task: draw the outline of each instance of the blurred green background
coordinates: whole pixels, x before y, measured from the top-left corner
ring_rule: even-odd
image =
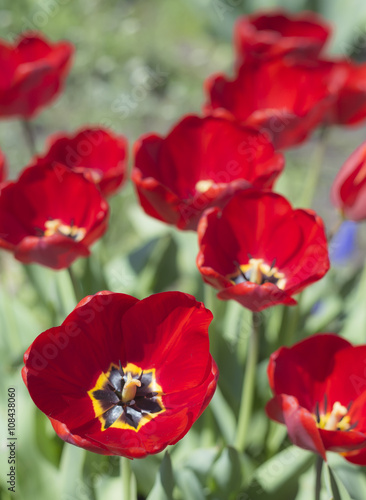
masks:
[[[232,24],[237,16],[264,7],[283,7],[293,11],[312,9],[324,15],[334,25],[334,35],[329,47],[330,54],[355,55],[361,60],[366,53],[366,3],[362,0],[285,0],[281,2],[265,0],[35,0],[0,0],[0,28],[2,38],[11,41],[24,29],[40,30],[53,40],[68,39],[76,45],[75,60],[64,92],[52,105],[41,112],[34,122],[38,152],[44,152],[47,135],[60,130],[72,131],[87,124],[106,126],[127,136],[131,145],[141,135],[151,131],[165,133],[184,113],[199,113],[204,99],[202,84],[211,73],[222,71],[232,74],[233,54],[231,43]],[[75,305],[66,271],[55,272],[36,266],[23,266],[2,250],[0,254],[0,326],[1,332],[0,371],[0,436],[6,433],[6,400],[8,387],[16,387],[17,397],[17,499],[57,500],[119,498],[118,459],[89,455],[84,463],[84,451],[63,444],[55,435],[46,417],[36,410],[20,378],[23,353],[39,333],[62,321]],[[194,264],[197,247],[195,234],[179,232],[145,216],[136,201],[131,184],[111,200],[112,212],[109,231],[94,247],[92,258],[77,262],[73,268],[82,281],[85,295],[105,288],[142,297],[166,289],[182,290],[203,299],[203,285]],[[205,422],[211,421],[213,433],[205,433],[200,421],[172,454],[179,489],[177,498],[229,498],[218,471],[227,465],[234,472],[230,483],[235,490],[242,473],[236,456],[221,454],[219,463],[215,431],[230,437],[240,394],[242,364],[245,356],[249,320],[236,304],[226,305],[208,297],[215,313],[215,330],[223,332],[217,347],[221,364],[227,371],[219,383],[226,400],[219,393]],[[365,233],[361,231],[358,236],[359,249],[353,262],[331,273],[304,295],[300,320],[302,336],[325,330],[340,331],[353,341],[364,342],[365,308],[355,307],[365,296],[366,278],[356,290],[359,279],[358,264],[364,255]],[[268,356],[278,345],[282,308],[266,313],[267,329],[263,334],[268,342],[262,349],[262,362],[258,376],[259,397],[248,458],[244,465],[248,475],[258,464],[271,457],[285,442],[285,431],[267,422],[262,408],[269,395],[265,374]],[[329,188],[336,173],[349,154],[366,138],[366,127],[332,129],[314,205],[330,227],[335,217],[329,198]],[[303,184],[317,137],[316,132],[310,142],[286,153],[287,168],[277,187],[297,206],[301,197]],[[31,160],[17,120],[2,120],[0,124],[0,146],[9,159],[10,177],[14,177]],[[133,466],[140,485],[140,493],[146,496],[152,487],[162,457],[153,457],[146,462],[134,461]],[[276,498],[281,500],[295,498],[298,486],[292,484],[286,494],[272,483],[270,493],[253,486],[250,497],[240,493],[234,499]],[[2,499],[15,498],[8,492],[4,471],[8,470],[6,445],[1,439],[0,494]],[[299,450],[277,463],[295,463],[289,473],[296,480],[308,459]],[[274,474],[267,463],[267,470],[262,468],[257,478],[259,485],[261,477],[275,481],[288,467],[284,465]],[[309,500],[306,476],[302,476],[301,490],[296,500]],[[320,297],[325,298],[321,310],[308,315]],[[210,496],[210,485],[216,485],[217,496]],[[197,477],[209,486],[200,491]],[[266,447],[262,444],[264,433],[270,438]],[[164,499],[155,484],[156,496],[151,498]]]

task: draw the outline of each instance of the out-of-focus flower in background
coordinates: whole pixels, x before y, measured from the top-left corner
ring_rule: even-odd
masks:
[[[6,158],[3,152],[0,149],[0,183],[4,182],[7,178],[7,163]]]
[[[0,248],[13,252],[16,259],[26,263],[36,263],[56,269],[68,267],[76,258],[90,255],[89,246],[104,234],[107,228],[109,208],[96,186],[81,175],[74,172],[59,164],[41,166],[36,163],[23,170],[17,181],[7,183],[0,191]]]
[[[268,58],[290,54],[298,58],[305,57],[317,57],[330,35],[331,27],[325,20],[315,13],[310,12],[290,13],[283,10],[273,10],[266,12],[260,11],[250,15],[239,17],[234,25],[234,43],[238,66],[248,59],[261,57]]]
[[[352,153],[343,165],[337,175],[333,183],[331,190],[331,198],[335,207],[339,209],[343,216],[348,219],[355,221],[360,221],[366,219],[366,140]]]
[[[337,97],[326,118],[326,123],[330,124],[345,125],[356,125],[366,118],[366,63],[358,64],[348,59],[346,60],[333,61],[337,66],[345,71],[345,79],[337,94]]]
[[[310,60],[299,60],[283,57],[277,57],[269,60],[255,60],[244,63],[240,68],[236,77],[231,80],[223,74],[212,75],[205,81],[205,88],[208,98],[204,108],[205,112],[210,113],[217,108],[224,108],[243,124],[254,126],[267,135],[276,149],[288,148],[303,142],[317,126],[323,122],[327,113],[334,102],[345,77],[345,70],[332,62],[314,59]]]
[[[35,404],[49,417],[56,432],[64,441],[100,454],[125,456],[131,458],[139,458],[162,451],[167,445],[174,444],[184,436],[209,403],[215,391],[218,370],[209,352],[208,328],[213,314],[192,296],[178,292],[167,292],[153,295],[140,301],[128,295],[108,292],[100,292],[82,300],[61,326],[48,330],[37,337],[24,355],[23,379]]]
[[[46,39],[42,33],[31,33],[21,35],[17,41],[12,45],[0,40],[0,64],[1,68],[0,95],[0,119],[13,116],[28,118],[35,116],[41,109],[55,99],[62,89],[70,68],[74,49],[73,45],[65,40],[54,44]]]
[[[154,134],[145,135],[135,145],[135,164],[132,175],[141,204],[146,213],[162,221],[176,225],[181,229],[196,229],[198,221],[204,210],[211,206],[223,206],[237,189],[252,186],[259,188],[271,188],[284,166],[284,159],[282,155],[275,152],[273,146],[265,136],[252,127],[242,127],[224,112],[202,118],[194,115],[185,116],[170,132],[165,138]]]
[[[95,183],[100,189],[103,196],[109,196],[113,194],[119,189],[126,178],[128,147],[127,139],[121,135],[116,135],[107,129],[95,128],[83,128],[74,134],[58,133],[48,138],[48,149],[44,156],[38,158],[39,165],[46,164],[61,163],[70,169],[76,172],[81,173],[89,180]]]

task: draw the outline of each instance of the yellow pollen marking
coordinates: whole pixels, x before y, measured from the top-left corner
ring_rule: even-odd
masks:
[[[214,185],[214,181],[212,179],[208,179],[206,180],[201,180],[196,183],[195,188],[195,189],[201,193],[205,193],[207,191]]]
[[[53,219],[45,222],[45,227],[44,236],[48,237],[56,234],[60,234],[71,238],[76,241],[81,241],[84,237],[86,232],[86,228],[80,228],[76,226],[72,226],[61,223],[63,222],[59,219]]]
[[[347,431],[350,427],[350,418],[347,414],[349,410],[344,406],[339,403],[340,402],[335,402],[333,405],[332,411],[322,415],[320,415],[320,420],[317,424],[319,428],[332,431],[338,430]]]
[[[278,271],[278,267],[271,266],[266,263],[261,259],[250,258],[249,263],[245,265],[241,265],[240,269],[243,274],[248,277],[248,281],[258,284],[262,284],[272,278],[276,280],[275,284],[279,289],[284,289],[286,282],[284,273]]]
[[[128,402],[133,400],[136,394],[137,387],[141,387],[141,381],[137,379],[132,378],[132,376],[130,372],[128,372],[126,381],[122,391],[122,402]]]

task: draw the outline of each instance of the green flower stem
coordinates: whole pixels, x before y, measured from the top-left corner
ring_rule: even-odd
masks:
[[[340,215],[333,226],[329,232],[327,236],[328,242],[328,244],[330,244],[332,240],[339,230],[341,226],[346,219],[345,218],[341,213]]]
[[[84,298],[84,294],[80,283],[78,279],[75,275],[71,267],[71,266],[67,269],[74,292],[76,301],[78,303]]]
[[[316,468],[316,472],[315,491],[315,500],[320,500],[321,490],[321,477],[323,464],[323,460],[322,457],[318,456],[316,462],[315,466]]]
[[[259,330],[260,318],[259,313],[254,312],[252,316],[252,331],[250,337],[243,383],[240,407],[237,427],[234,445],[239,452],[243,452],[245,449],[249,423],[252,411],[256,374],[259,346]]]
[[[300,309],[301,305],[302,293],[297,296],[297,305],[293,306],[283,306],[283,312],[281,324],[278,337],[278,342],[279,346],[289,346],[293,344],[296,331],[297,330],[300,317]]]
[[[28,120],[24,119],[20,122],[22,123],[23,134],[29,150],[32,156],[36,156],[36,148],[34,132],[30,122]]]
[[[132,484],[133,474],[131,468],[131,460],[125,457],[121,457],[121,463],[122,485],[122,489],[123,493],[122,500],[136,500],[136,496],[134,492],[134,487],[133,489]]]
[[[313,155],[311,159],[307,176],[305,180],[305,184],[301,199],[300,200],[300,207],[311,207],[312,205],[319,179],[322,168],[324,158],[327,147],[328,128],[324,127],[321,131],[319,139],[314,151]]]

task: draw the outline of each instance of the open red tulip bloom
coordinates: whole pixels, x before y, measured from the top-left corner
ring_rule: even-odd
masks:
[[[13,46],[4,41],[0,41],[0,64],[2,71],[2,77],[0,83],[0,117],[19,116],[25,118],[31,118],[43,107],[48,104],[58,95],[62,88],[71,64],[71,60],[74,49],[71,43],[64,41],[53,44],[38,33],[22,34]]]
[[[208,327],[213,315],[192,296],[178,292],[167,292],[154,295],[140,301],[128,295],[108,292],[100,292],[82,300],[60,327],[52,328],[39,335],[24,355],[23,379],[35,404],[49,417],[56,432],[64,441],[97,453],[138,458],[162,451],[167,445],[174,444],[184,436],[209,403],[215,391],[218,374],[217,367],[209,352]]]
[[[311,12],[302,12],[298,14],[293,14],[280,10],[261,12],[238,18],[234,27],[234,43],[239,64],[248,59],[262,56],[267,58],[290,54],[297,57],[317,57],[331,33],[331,27],[319,16]]]
[[[348,461],[361,465],[366,465],[366,397],[365,374],[366,345],[354,346],[344,339],[332,334],[319,334],[306,339],[290,348],[282,347],[271,355],[268,371],[269,382],[274,396],[267,404],[266,411],[270,418],[287,426],[289,437],[295,445],[317,453],[326,461],[326,450],[341,453]]]
[[[259,311],[277,304],[296,305],[292,295],[298,293],[310,284],[320,279],[329,269],[327,242],[322,221],[313,211],[300,209],[294,210],[285,198],[275,193],[248,189],[235,195],[223,209],[215,208],[209,209],[203,216],[198,227],[200,249],[197,258],[197,265],[205,282],[220,290],[217,297],[223,300],[233,299],[252,311]]]
[[[35,164],[25,169],[16,182],[9,182],[0,190],[0,247],[13,252],[16,259],[26,263],[38,263],[56,269],[68,267],[76,258],[90,255],[88,247],[106,231],[109,210],[108,205],[94,184],[86,180],[82,175],[72,172],[58,163],[54,168]]]
[[[82,174],[89,180],[97,185],[100,189],[103,196],[113,195],[122,184],[126,177],[128,146],[127,139],[123,136],[118,136],[105,129],[93,128],[85,128],[72,135],[63,134],[61,133],[55,134],[49,138],[49,148],[46,154],[42,157],[38,159],[39,164],[49,163],[51,164],[60,163],[75,171]]]
[[[277,149],[288,148],[304,141],[308,136],[322,121],[335,99],[336,93],[345,79],[345,70],[331,62],[316,60],[299,60],[278,57],[270,60],[255,60],[244,63],[240,68],[237,76],[231,81],[224,74],[212,75],[204,84],[210,100],[205,106],[205,111],[209,113],[218,108],[224,108],[234,115],[237,119],[245,124],[253,126],[266,133]]]
[[[366,219],[366,140],[355,150],[343,165],[338,173],[332,186],[331,195],[333,204],[341,211],[342,215],[348,219],[355,221],[360,221]]]
[[[242,127],[223,112],[215,116],[201,117],[189,115],[182,119],[165,138],[151,133],[143,137],[135,144],[135,166],[132,173],[132,179],[135,184],[141,204],[147,214],[165,222],[176,225],[180,229],[196,229],[199,218],[205,209],[211,206],[223,206],[236,190],[252,185],[259,188],[270,188],[284,167],[284,159],[282,155],[274,152],[274,148],[265,136],[251,127]]]

